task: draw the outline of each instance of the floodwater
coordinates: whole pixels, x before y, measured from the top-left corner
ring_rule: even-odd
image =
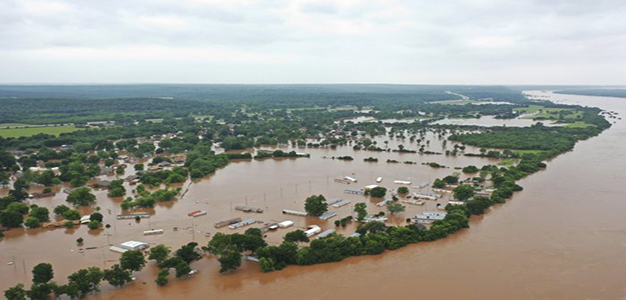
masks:
[[[376,256],[349,258],[342,262],[303,267],[291,266],[279,272],[261,273],[253,262],[244,262],[243,267],[232,274],[218,274],[218,264],[213,257],[191,264],[201,272],[184,280],[171,279],[167,287],[156,287],[156,269],[153,263],[136,276],[138,280],[120,289],[103,286],[103,292],[93,297],[97,299],[149,299],[192,298],[229,299],[400,299],[429,297],[436,299],[619,299],[626,297],[626,254],[626,219],[623,215],[626,205],[622,190],[622,169],[626,164],[626,128],[621,121],[599,136],[579,143],[573,152],[566,153],[549,162],[547,169],[520,181],[525,190],[517,194],[507,204],[497,206],[484,216],[471,218],[471,227],[443,240],[413,245]],[[342,197],[350,200],[367,202],[369,212],[379,211],[367,197],[343,194],[344,188],[358,188],[371,183],[378,177],[384,177],[383,185],[392,188],[394,179],[411,180],[414,185],[450,174],[454,169],[432,169],[419,163],[432,161],[452,167],[495,163],[484,158],[354,151],[349,147],[334,149],[306,149],[312,158],[235,162],[211,176],[191,186],[184,198],[165,206],[156,206],[151,221],[117,221],[105,212],[105,223],[114,225],[107,232],[88,233],[84,226],[75,230],[10,230],[0,244],[0,262],[15,261],[14,265],[0,264],[0,284],[2,289],[19,282],[32,279],[28,271],[39,262],[53,262],[57,281],[62,283],[67,275],[77,269],[92,265],[111,266],[120,256],[103,247],[108,242],[115,244],[132,239],[155,243],[164,243],[176,247],[193,240],[203,245],[209,240],[203,232],[215,233],[212,223],[234,216],[270,221],[293,220],[298,228],[313,223],[320,224],[323,229],[332,228],[335,218],[325,221],[282,215],[281,209],[302,209],[304,198],[312,194],[324,194],[327,198]],[[626,99],[550,94],[557,101],[595,106],[625,114]],[[407,206],[407,211],[392,219],[392,223],[401,224],[405,218],[425,209],[434,210],[434,202],[428,202],[429,207]],[[109,209],[119,212],[119,200],[108,199],[104,192],[99,192],[98,203],[104,212]],[[247,214],[235,211],[230,206],[246,205],[267,208],[264,214]],[[64,201],[65,194],[51,199],[31,200],[41,205],[52,207]],[[356,177],[360,181],[347,187],[332,180],[345,175]],[[85,247],[100,247],[80,254],[74,241],[80,236],[85,239]],[[209,212],[207,216],[189,220],[185,213],[202,208]],[[141,232],[150,228],[164,228],[164,235],[144,237]],[[351,154],[356,160],[349,162],[321,158]],[[268,242],[277,243],[286,230],[269,233]],[[401,142],[410,150],[416,147],[407,141],[392,140],[389,145],[392,149]],[[415,165],[385,163],[389,159],[417,161]],[[441,151],[441,142],[431,138],[430,151]],[[352,209],[349,205],[336,210],[342,218]],[[365,163],[362,159],[370,156],[379,158],[379,163]],[[355,230],[353,226],[339,232],[348,234]],[[175,231],[174,226],[195,228]],[[478,152],[469,146],[468,152]]]

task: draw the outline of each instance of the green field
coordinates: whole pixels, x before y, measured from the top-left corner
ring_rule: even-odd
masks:
[[[430,104],[451,105],[464,105],[474,103],[478,103],[481,101],[473,100],[445,100],[443,101],[438,101],[430,102]]]
[[[26,127],[43,126],[41,125],[35,125],[20,123],[0,123],[0,129],[12,128],[17,127]]]
[[[545,151],[541,150],[514,150],[514,152],[522,155],[525,154],[540,154]]]
[[[514,166],[516,164],[516,160],[514,159],[505,159],[498,163],[499,166],[506,166],[504,167]]]
[[[576,123],[571,123],[564,126],[567,128],[581,128],[594,127],[596,126],[592,124],[588,124],[584,122],[574,122]]]
[[[54,127],[36,127],[18,128],[4,129],[0,129],[0,137],[8,138],[9,137],[26,137],[35,135],[40,133],[53,135],[57,136],[62,133],[67,133],[76,131],[81,129],[74,126],[58,126]]]

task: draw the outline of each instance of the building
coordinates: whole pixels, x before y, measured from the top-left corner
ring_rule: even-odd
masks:
[[[411,181],[395,180],[394,183],[397,184],[406,185],[410,185],[411,183]]]
[[[422,213],[413,218],[413,221],[416,223],[426,224],[430,224],[438,220],[443,220],[447,214],[443,212],[438,212],[426,211]]]
[[[336,232],[336,230],[334,229],[329,229],[323,232],[318,235],[318,238],[323,238],[328,236]]]
[[[281,228],[286,228],[290,227],[294,225],[294,222],[289,220],[288,220],[278,223],[278,226]]]
[[[135,241],[128,241],[121,244],[120,245],[121,248],[126,249],[132,251],[141,250],[145,249],[149,247],[149,244],[143,242]]]
[[[317,218],[321,219],[319,220],[326,220],[331,218],[337,216],[337,214],[336,212],[328,211],[326,212]]]
[[[320,232],[321,232],[321,228],[319,226],[315,225],[311,225],[309,227],[308,225],[306,232],[305,230],[305,234],[308,236],[306,237],[310,237]]]

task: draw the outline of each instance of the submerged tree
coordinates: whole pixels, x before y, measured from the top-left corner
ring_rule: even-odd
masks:
[[[328,211],[328,205],[324,196],[322,195],[316,195],[318,196],[313,195],[313,196],[308,197],[305,202],[305,210],[309,215],[314,216],[320,216],[326,212]]]

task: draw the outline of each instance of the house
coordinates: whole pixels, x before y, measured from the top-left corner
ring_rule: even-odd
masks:
[[[80,220],[80,224],[87,224],[91,222],[91,216],[89,215],[86,215],[82,216]]]
[[[170,162],[166,161],[163,161],[159,163],[158,166],[159,167],[163,168],[166,167],[171,167],[172,164]]]
[[[321,220],[326,220],[331,218],[337,216],[337,214],[336,212],[328,211],[322,214],[322,215],[318,217]]]
[[[124,180],[127,182],[132,182],[138,180],[139,180],[140,177],[137,175],[131,175],[127,176]]]
[[[289,220],[285,221],[278,223],[278,226],[281,228],[286,228],[290,227],[294,225],[294,223],[295,222]]]
[[[438,212],[426,211],[422,213],[413,218],[414,223],[426,224],[430,224],[437,220],[443,220],[447,214],[443,212]]]
[[[93,187],[106,189],[107,187],[108,189],[111,183],[111,182],[107,180],[102,180],[93,184]]]
[[[56,196],[54,192],[46,193],[33,192],[35,193],[32,193],[33,198],[40,198]]]
[[[122,243],[120,246],[121,248],[132,251],[141,250],[145,249],[149,247],[149,244],[143,242],[135,241],[129,241]]]
[[[329,229],[323,232],[318,235],[318,238],[323,238],[328,236],[336,232],[336,230],[334,229]]]
[[[321,228],[319,226],[315,225],[312,225],[308,226],[306,231],[305,232],[306,236],[309,237],[310,237],[320,232],[321,232]]]
[[[109,175],[114,173],[114,169],[110,167],[106,167],[106,166],[101,168],[100,175]]]

